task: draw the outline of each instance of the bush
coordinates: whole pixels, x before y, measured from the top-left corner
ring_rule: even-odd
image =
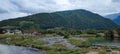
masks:
[[[107,52],[105,51],[100,51],[99,54],[107,54]]]

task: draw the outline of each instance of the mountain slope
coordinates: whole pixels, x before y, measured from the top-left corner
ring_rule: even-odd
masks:
[[[11,26],[15,26],[19,27],[23,29],[46,29],[50,28],[61,27],[75,29],[113,29],[117,27],[117,25],[113,22],[112,21],[101,16],[97,14],[95,14],[91,12],[84,10],[67,10],[69,11],[65,11],[50,13],[41,13],[25,17],[18,18],[14,19],[5,20],[0,22],[0,27]]]

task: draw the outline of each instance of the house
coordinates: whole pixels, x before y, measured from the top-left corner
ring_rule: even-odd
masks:
[[[103,33],[97,33],[97,35],[104,37],[106,35]]]
[[[7,29],[5,32],[5,34],[8,34],[13,35],[15,33],[11,30]]]
[[[22,31],[17,29],[15,29],[14,32],[16,34],[22,34]]]
[[[115,30],[111,31],[113,32],[114,37],[118,37],[119,35],[117,31]]]
[[[37,32],[27,31],[22,34],[30,36],[35,36],[35,33]]]
[[[41,36],[41,33],[36,31],[28,30],[30,31],[26,31],[22,34],[26,35],[31,36]]]
[[[4,29],[4,34],[12,34],[10,35],[17,34],[22,34],[22,31],[17,29],[6,29],[5,31]]]

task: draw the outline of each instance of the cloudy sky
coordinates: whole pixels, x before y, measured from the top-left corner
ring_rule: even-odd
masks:
[[[95,13],[97,13],[101,15],[104,15],[116,13],[120,12],[120,0],[0,0],[0,20],[8,19],[12,18],[25,16],[37,13],[48,12],[61,11],[66,10],[81,9],[85,9],[91,11]]]

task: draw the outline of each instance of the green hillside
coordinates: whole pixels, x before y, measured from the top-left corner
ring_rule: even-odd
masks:
[[[16,18],[17,19],[12,19],[4,20],[0,22],[0,27],[18,27],[24,29],[46,29],[60,27],[72,29],[97,29],[101,30],[106,29],[113,29],[117,27],[119,25],[117,25],[113,22],[112,21],[101,16],[97,14],[84,10],[69,10],[67,11],[63,11],[51,13],[41,13],[28,16],[24,17]]]

